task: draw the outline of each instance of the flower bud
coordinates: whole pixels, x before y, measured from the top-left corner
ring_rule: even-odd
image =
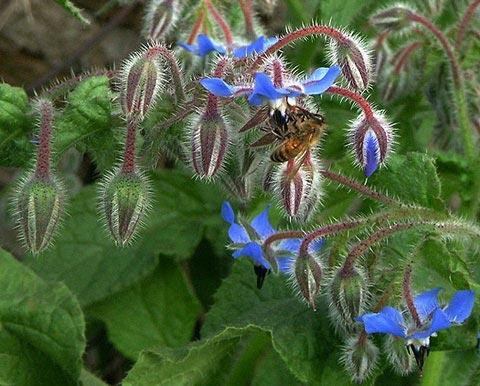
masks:
[[[368,293],[368,285],[366,276],[362,269],[358,267],[354,267],[351,272],[345,272],[340,268],[334,275],[330,283],[327,294],[330,301],[330,306],[331,316],[336,326],[341,329],[349,331],[353,329],[357,317],[364,312],[367,305]]]
[[[61,183],[51,174],[47,177],[43,178],[34,173],[29,176],[20,182],[14,201],[17,223],[20,233],[20,238],[24,241],[25,245],[33,254],[37,254],[44,250],[50,243],[57,228],[59,221],[64,209],[65,197],[65,192]]]
[[[294,271],[294,279],[293,281],[303,297],[315,311],[316,308],[315,299],[319,292],[320,288],[320,283],[322,276],[322,268],[319,262],[312,255],[302,257],[298,257],[295,262]]]
[[[121,169],[107,176],[101,187],[100,195],[103,212],[108,228],[113,238],[117,244],[124,246],[131,241],[133,236],[142,222],[149,207],[150,185],[144,174],[138,171],[126,173]]]
[[[208,179],[215,176],[220,171],[224,164],[225,157],[229,146],[229,133],[225,121],[219,113],[217,108],[210,110],[207,106],[207,111],[198,118],[200,119],[195,120],[191,128],[191,161],[196,174],[200,177]],[[217,98],[211,95],[208,97]]]
[[[319,172],[320,167],[319,163],[313,156],[311,151],[307,151],[304,157],[299,159],[292,159],[280,165],[275,174],[273,184],[274,190],[280,199],[287,214],[296,219],[302,221],[306,221],[312,212],[321,194],[321,176]],[[297,164],[301,162],[300,166]]]
[[[410,374],[415,368],[414,365],[414,356],[408,354],[407,348],[405,344],[405,340],[391,335],[388,335],[384,342],[384,351],[387,355],[387,360],[390,364],[395,372],[400,375],[403,376]]]
[[[367,88],[371,79],[371,60],[369,50],[366,46],[366,43],[356,37],[347,35],[344,40],[330,40],[329,55],[333,63],[338,65],[341,69],[342,73],[348,84],[352,89],[361,91]]]
[[[387,29],[393,31],[400,31],[410,26],[409,16],[412,11],[409,7],[403,4],[398,4],[394,6],[383,10],[373,15],[371,19],[371,23],[376,26],[383,29]]]
[[[161,40],[174,26],[178,18],[180,4],[178,0],[151,0],[147,8],[144,25],[144,34],[147,40]]]
[[[391,151],[393,140],[393,128],[382,113],[378,112],[374,112],[372,116],[368,119],[363,112],[355,121],[351,123],[349,138],[349,144],[354,154],[356,161],[360,167],[364,170],[364,174],[368,177],[372,175],[375,170],[381,165],[385,163],[388,156]]]
[[[142,51],[132,54],[123,64],[120,73],[120,82],[121,103],[124,113],[130,118],[138,117],[142,120],[150,108],[155,104],[156,98],[161,90],[164,76],[160,64],[158,57],[158,52],[155,45],[145,47]]]
[[[359,335],[353,336],[348,338],[346,344],[343,349],[341,361],[342,361],[346,369],[353,381],[360,383],[364,381],[372,372],[375,368],[377,363],[379,349],[368,339],[368,336],[362,331]]]

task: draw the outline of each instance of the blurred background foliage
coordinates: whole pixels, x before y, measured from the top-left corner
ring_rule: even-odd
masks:
[[[174,384],[239,385],[351,384],[339,361],[338,348],[343,344],[329,325],[324,304],[315,313],[296,298],[284,278],[269,275],[262,291],[256,289],[254,275],[247,261],[237,262],[232,269],[232,258],[225,249],[227,228],[219,216],[221,202],[227,197],[218,186],[195,180],[166,155],[157,160],[156,171],[151,174],[154,188],[154,206],[136,241],[128,248],[116,248],[98,221],[95,184],[103,172],[112,167],[121,148],[122,126],[107,78],[100,75],[83,81],[62,101],[63,113],[57,119],[54,146],[60,176],[65,180],[70,198],[67,215],[54,245],[37,258],[25,253],[17,239],[7,202],[17,176],[32,163],[34,122],[28,99],[56,80],[89,69],[113,67],[143,43],[140,34],[144,9],[141,1],[75,0],[81,11],[76,17],[68,14],[61,5],[77,12],[69,1],[37,0],[2,0],[0,7],[0,78],[5,84],[0,85],[0,247],[0,324],[5,314],[33,325],[42,335],[24,329],[0,331],[0,383],[8,384],[15,373],[15,384],[71,384],[75,378],[87,385],[117,384],[134,385]],[[368,100],[387,113],[397,130],[396,154],[389,167],[371,178],[369,184],[404,200],[478,220],[469,208],[475,197],[475,175],[465,158],[453,115],[448,67],[438,46],[427,33],[415,31],[390,40],[386,48],[390,62],[406,42],[421,41],[421,48],[413,52],[402,74],[380,73]],[[479,306],[465,328],[442,333],[434,343],[422,379],[416,373],[404,379],[386,366],[385,358],[367,384],[476,385],[480,376],[480,360],[474,348]],[[259,12],[259,17],[269,35],[282,34],[286,25],[293,29],[314,20],[325,21],[358,33],[376,45],[378,34],[369,21],[369,16],[389,2],[384,0],[280,0],[267,12]],[[478,244],[442,240],[432,233],[421,245],[414,284],[420,290],[440,285],[448,290],[479,287]],[[361,171],[354,169],[346,149],[345,128],[356,115],[347,103],[320,96],[316,101],[328,120],[328,130],[321,156],[330,167],[362,180]],[[375,202],[359,198],[354,192],[328,184],[323,202],[310,224],[318,224],[347,215],[368,214],[380,208]],[[480,24],[477,12],[459,58],[468,80],[468,102],[473,119],[480,123]],[[457,21],[469,2],[462,0],[409,0],[453,39]],[[410,254],[419,237],[413,230],[374,250],[369,258],[385,256],[389,263],[382,272],[372,272],[377,281],[387,284],[399,280],[392,268]],[[304,72],[326,64],[325,45],[318,39],[308,39],[284,50],[287,59]],[[261,194],[242,208],[249,215],[255,215],[269,199]],[[294,227],[275,208],[272,223],[280,227]],[[224,1],[226,16],[233,1]],[[46,309],[38,314],[31,309],[43,305]],[[45,325],[46,317],[59,323]],[[35,299],[33,306],[24,299]],[[337,242],[345,248],[345,239]],[[13,351],[3,351],[9,344]]]

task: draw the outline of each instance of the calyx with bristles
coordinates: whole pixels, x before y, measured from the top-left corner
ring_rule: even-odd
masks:
[[[360,334],[348,338],[344,347],[341,359],[347,371],[350,375],[353,381],[360,383],[367,379],[375,368],[377,363],[379,350],[370,340],[367,335],[362,332]]]

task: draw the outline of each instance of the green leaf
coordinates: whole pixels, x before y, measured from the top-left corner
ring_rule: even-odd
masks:
[[[47,284],[26,267],[4,251],[0,251],[0,384],[30,385],[74,384],[79,377],[81,368],[81,357],[85,347],[84,326],[83,314],[77,301],[63,284]]]
[[[152,176],[155,197],[152,211],[147,215],[146,224],[139,232],[137,240],[130,246],[124,248],[116,247],[104,228],[96,207],[97,193],[92,186],[85,187],[73,199],[68,209],[69,215],[53,246],[38,258],[29,257],[28,263],[41,277],[51,281],[63,281],[77,296],[80,302],[84,306],[103,299],[134,284],[150,274],[156,267],[160,253],[182,261],[192,256],[203,235],[206,226],[219,226],[222,222],[220,214],[221,194],[214,186],[197,182],[183,172],[172,170],[164,170]]]
[[[257,289],[252,265],[246,261],[237,261],[230,276],[225,280],[215,296],[216,301],[207,315],[206,321],[202,331],[202,336],[209,337],[228,327],[243,328],[250,326],[255,326],[262,330],[270,333],[273,346],[280,356],[285,362],[288,369],[299,379],[305,382],[311,382],[319,379],[324,368],[325,359],[329,356],[335,356],[339,359],[339,352],[333,349],[340,344],[331,332],[331,328],[328,320],[325,305],[319,303],[319,308],[316,313],[294,296],[284,277],[270,275],[266,278],[264,286],[261,290]],[[334,371],[342,371],[339,367]]]
[[[24,166],[32,156],[34,147],[30,140],[31,136],[32,124],[27,115],[28,107],[28,98],[25,92],[22,88],[15,87],[2,83],[0,86],[0,166]]]
[[[341,2],[337,0],[323,0],[321,3],[322,18],[326,20],[332,20],[338,26],[347,26],[351,24],[351,22],[362,10],[369,1],[345,0]]]
[[[242,329],[229,328],[211,339],[192,343],[185,347],[177,349],[161,348],[142,352],[138,360],[124,381],[123,385],[147,386],[157,384],[177,386],[202,384],[221,385],[221,379],[231,362],[231,357],[242,337],[248,332]]]
[[[480,355],[477,350],[472,349],[460,351],[442,351],[432,352],[426,362],[423,372],[421,386],[477,386],[480,378]]]
[[[80,374],[80,378],[79,380],[81,385],[84,386],[107,386],[107,384],[93,374],[88,371],[84,369],[82,369]]]
[[[58,157],[71,147],[75,146],[80,150],[89,152],[101,170],[112,167],[115,162],[119,147],[119,137],[122,133],[117,130],[112,114],[113,107],[112,103],[113,95],[109,87],[109,79],[104,76],[95,76],[82,81],[67,98],[67,105],[62,114],[57,120],[54,138],[54,148]]]
[[[91,306],[88,310],[89,314],[101,320],[106,324],[110,340],[123,354],[135,360],[141,350],[161,346],[175,347],[189,342],[192,336],[195,323],[200,310],[200,305],[191,290],[182,271],[175,265],[164,258],[158,268],[149,276],[141,282],[102,301]]]
[[[89,20],[83,16],[81,10],[77,7],[69,0],[55,0],[58,4],[62,6],[66,11],[79,20],[83,23],[87,24],[91,24]]]
[[[378,171],[370,178],[368,182],[375,186],[380,191],[386,192],[389,196],[398,198],[404,202],[420,204],[420,205],[437,209],[443,209],[443,204],[440,198],[441,192],[441,187],[433,158],[425,154],[415,153],[409,153],[406,156],[402,155],[394,155],[389,158],[387,167]]]

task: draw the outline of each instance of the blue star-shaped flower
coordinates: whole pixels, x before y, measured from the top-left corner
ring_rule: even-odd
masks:
[[[233,50],[233,56],[237,58],[244,58],[254,54],[260,54],[266,50],[278,41],[277,37],[266,38],[263,36],[261,36],[248,45],[238,47]]]
[[[227,51],[225,47],[211,39],[206,35],[200,33],[197,37],[197,44],[189,44],[181,42],[180,41],[179,45],[186,50],[196,55],[203,57],[212,52],[217,52],[222,55],[226,53]]]
[[[238,258],[242,256],[246,256],[253,260],[255,265],[260,266],[267,270],[271,269],[270,263],[265,259],[262,248],[263,241],[277,231],[271,225],[268,218],[270,205],[268,206],[256,217],[250,222],[247,230],[245,226],[235,223],[235,218],[233,210],[229,202],[225,201],[222,205],[221,213],[224,220],[230,224],[228,234],[233,244],[230,247],[234,249],[233,257]],[[278,252],[276,255],[279,271],[284,273],[289,272],[295,259],[298,254],[302,239],[298,238],[292,239],[284,239],[274,250]],[[311,244],[311,252],[316,252],[322,248],[324,242],[322,238]]]
[[[370,177],[375,171],[378,167],[380,163],[380,147],[378,141],[378,139],[373,130],[368,130],[364,137],[363,146],[363,152],[364,158],[363,163],[364,169],[364,173],[366,177]]]
[[[411,322],[407,323],[399,310],[391,307],[385,307],[378,313],[368,313],[359,317],[358,320],[363,322],[366,333],[387,333],[405,339],[407,343],[418,342],[424,346],[428,346],[430,337],[434,335],[437,331],[448,328],[456,324],[460,324],[469,317],[472,311],[474,302],[474,292],[470,290],[457,291],[452,298],[449,304],[443,308],[439,306],[437,297],[440,289],[436,288],[422,293],[414,298],[414,304],[421,322],[421,326],[416,326]]]
[[[210,78],[205,78],[200,81],[201,85],[211,93],[217,96],[224,97],[237,97],[243,95],[248,95],[248,102],[252,105],[257,106],[266,101],[275,101],[281,98],[288,97],[293,97],[309,95],[317,95],[326,91],[334,82],[340,73],[340,69],[337,65],[329,68],[317,68],[306,80],[291,82],[284,87],[275,87],[271,79],[267,74],[261,72],[255,73],[254,83],[253,87],[246,85],[233,86],[226,83],[223,79],[214,77]]]

